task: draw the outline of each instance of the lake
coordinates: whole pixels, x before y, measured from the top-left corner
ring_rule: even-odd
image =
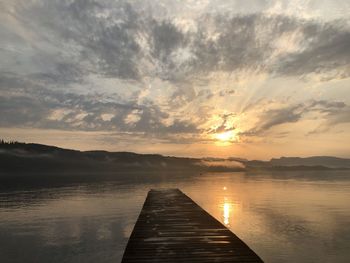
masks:
[[[179,188],[212,215],[228,227],[245,242],[266,262],[350,262],[350,171],[299,171],[295,172],[215,173],[186,175],[176,174],[164,174],[150,181],[144,180],[112,181],[75,183],[33,187],[35,186],[14,187],[10,190],[3,187],[0,191],[0,262],[120,262],[127,242],[149,189],[154,188]]]

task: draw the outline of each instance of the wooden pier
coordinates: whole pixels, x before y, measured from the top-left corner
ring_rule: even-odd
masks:
[[[170,189],[166,190],[153,190],[149,191],[142,210],[136,223],[126,248],[122,261],[123,263],[136,262],[177,262],[175,263],[187,262],[263,262],[247,245],[228,229],[199,206],[192,200],[178,189]]]

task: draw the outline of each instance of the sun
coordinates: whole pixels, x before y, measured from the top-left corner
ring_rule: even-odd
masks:
[[[216,139],[221,142],[230,142],[235,141],[237,140],[237,136],[235,132],[232,130],[227,131],[222,133],[219,133],[215,134],[215,139]]]
[[[228,131],[227,131],[219,133],[214,134],[213,138],[216,140],[215,144],[219,146],[227,146],[232,145],[232,143],[236,142],[239,140],[238,136],[236,132],[232,130]]]

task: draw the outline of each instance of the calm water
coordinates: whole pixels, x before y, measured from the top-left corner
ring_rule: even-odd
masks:
[[[330,172],[301,172],[248,174],[242,173],[209,174],[185,177],[188,179],[169,176],[152,183],[133,183],[111,182],[74,184],[57,187],[49,187],[0,190],[0,262],[119,262],[148,190],[152,188],[175,187],[179,188],[210,213],[231,229],[267,262],[350,262],[350,171]]]

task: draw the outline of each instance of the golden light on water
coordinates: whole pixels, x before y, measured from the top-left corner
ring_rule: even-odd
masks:
[[[229,226],[230,224],[230,220],[232,220],[233,204],[230,202],[229,201],[227,197],[225,195],[224,200],[223,204],[220,206],[222,209],[222,213],[223,221],[226,226]],[[227,188],[225,185],[223,188],[222,188],[225,193],[227,189]]]
[[[224,224],[228,226],[230,223],[230,217],[231,209],[232,205],[229,203],[224,203],[223,206],[223,216]]]

